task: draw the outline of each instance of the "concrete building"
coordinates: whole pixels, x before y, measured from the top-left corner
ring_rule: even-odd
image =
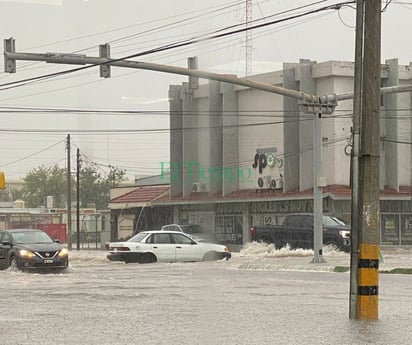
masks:
[[[201,85],[192,76],[186,84],[169,86],[170,108],[170,162],[161,162],[161,176],[168,174],[170,181],[169,195],[157,195],[155,200],[150,200],[150,212],[156,213],[156,209],[169,210],[164,218],[177,223],[198,223],[212,229],[221,240],[229,244],[240,245],[248,241],[248,229],[251,224],[279,223],[287,212],[313,212],[313,143],[317,139],[322,141],[322,154],[323,174],[320,182],[323,186],[323,208],[325,213],[332,213],[350,221],[350,158],[353,105],[351,100],[340,101],[333,113],[322,118],[322,138],[313,138],[313,115],[302,112],[298,100],[271,93],[214,81]],[[411,93],[399,93],[382,96],[381,120],[381,162],[380,166],[381,210],[381,242],[389,244],[412,244],[412,119],[410,112],[412,101]],[[282,70],[248,77],[253,80],[316,95],[340,94],[353,91],[354,81],[354,66],[353,62],[333,61],[319,63],[302,59],[299,63],[285,63]],[[400,66],[394,58],[382,65],[382,86],[412,84],[412,66]],[[120,201],[113,199],[110,205],[115,206]]]

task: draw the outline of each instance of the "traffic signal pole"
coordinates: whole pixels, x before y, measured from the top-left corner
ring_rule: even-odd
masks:
[[[309,114],[313,116],[313,195],[313,213],[314,217],[313,222],[313,226],[314,256],[311,262],[314,263],[324,263],[326,262],[323,256],[323,189],[326,183],[324,175],[323,177],[322,154],[322,120],[324,115],[333,113],[336,105],[336,96],[323,96],[319,98],[317,103],[308,104],[302,102],[301,107],[304,113]]]
[[[97,66],[101,67],[100,70],[100,76],[106,78],[110,77],[110,69],[103,68],[109,66],[148,70],[174,74],[183,75],[228,83],[248,87],[259,90],[286,96],[306,102],[311,103],[318,101],[318,97],[301,91],[292,90],[275,85],[266,83],[258,82],[245,78],[240,78],[233,75],[214,73],[188,68],[159,64],[128,60],[122,58],[114,59],[109,58],[110,54],[110,47],[106,44],[100,46],[100,57],[92,57],[81,54],[59,53],[21,53],[15,51],[15,42],[14,38],[4,39],[4,69],[6,73],[16,73],[16,60],[29,61],[43,61],[48,63],[63,64],[84,65],[84,67],[79,67],[76,71]],[[64,71],[59,74],[69,73],[70,71]],[[57,76],[53,72],[52,76]]]

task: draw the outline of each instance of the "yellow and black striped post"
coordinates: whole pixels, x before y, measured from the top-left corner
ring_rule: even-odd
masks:
[[[379,246],[375,244],[360,243],[359,248],[359,252],[357,276],[358,287],[357,296],[357,319],[364,320],[374,320],[378,319],[378,293],[379,255]]]
[[[5,189],[5,176],[4,172],[0,171],[0,189]]]

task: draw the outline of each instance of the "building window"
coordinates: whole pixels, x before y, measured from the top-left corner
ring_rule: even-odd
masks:
[[[404,214],[406,215],[401,215],[401,244],[404,245],[412,245],[412,215],[410,214]]]
[[[386,245],[399,245],[400,241],[399,234],[399,215],[395,214],[381,214],[381,244]]]

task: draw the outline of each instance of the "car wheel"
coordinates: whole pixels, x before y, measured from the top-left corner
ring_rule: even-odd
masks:
[[[15,256],[14,255],[10,257],[10,266],[12,270],[16,270],[18,269],[17,260]]]
[[[69,270],[69,261],[67,261],[65,266],[66,267],[61,269],[61,273],[67,273]]]
[[[203,261],[211,261],[218,260],[219,258],[219,254],[215,252],[209,252],[207,253],[206,253],[203,259]]]
[[[125,258],[124,260],[125,264],[127,264],[132,263],[137,261],[134,261],[129,258]]]
[[[153,263],[157,261],[157,259],[155,255],[150,253],[145,253],[140,257],[138,262],[141,264]]]

